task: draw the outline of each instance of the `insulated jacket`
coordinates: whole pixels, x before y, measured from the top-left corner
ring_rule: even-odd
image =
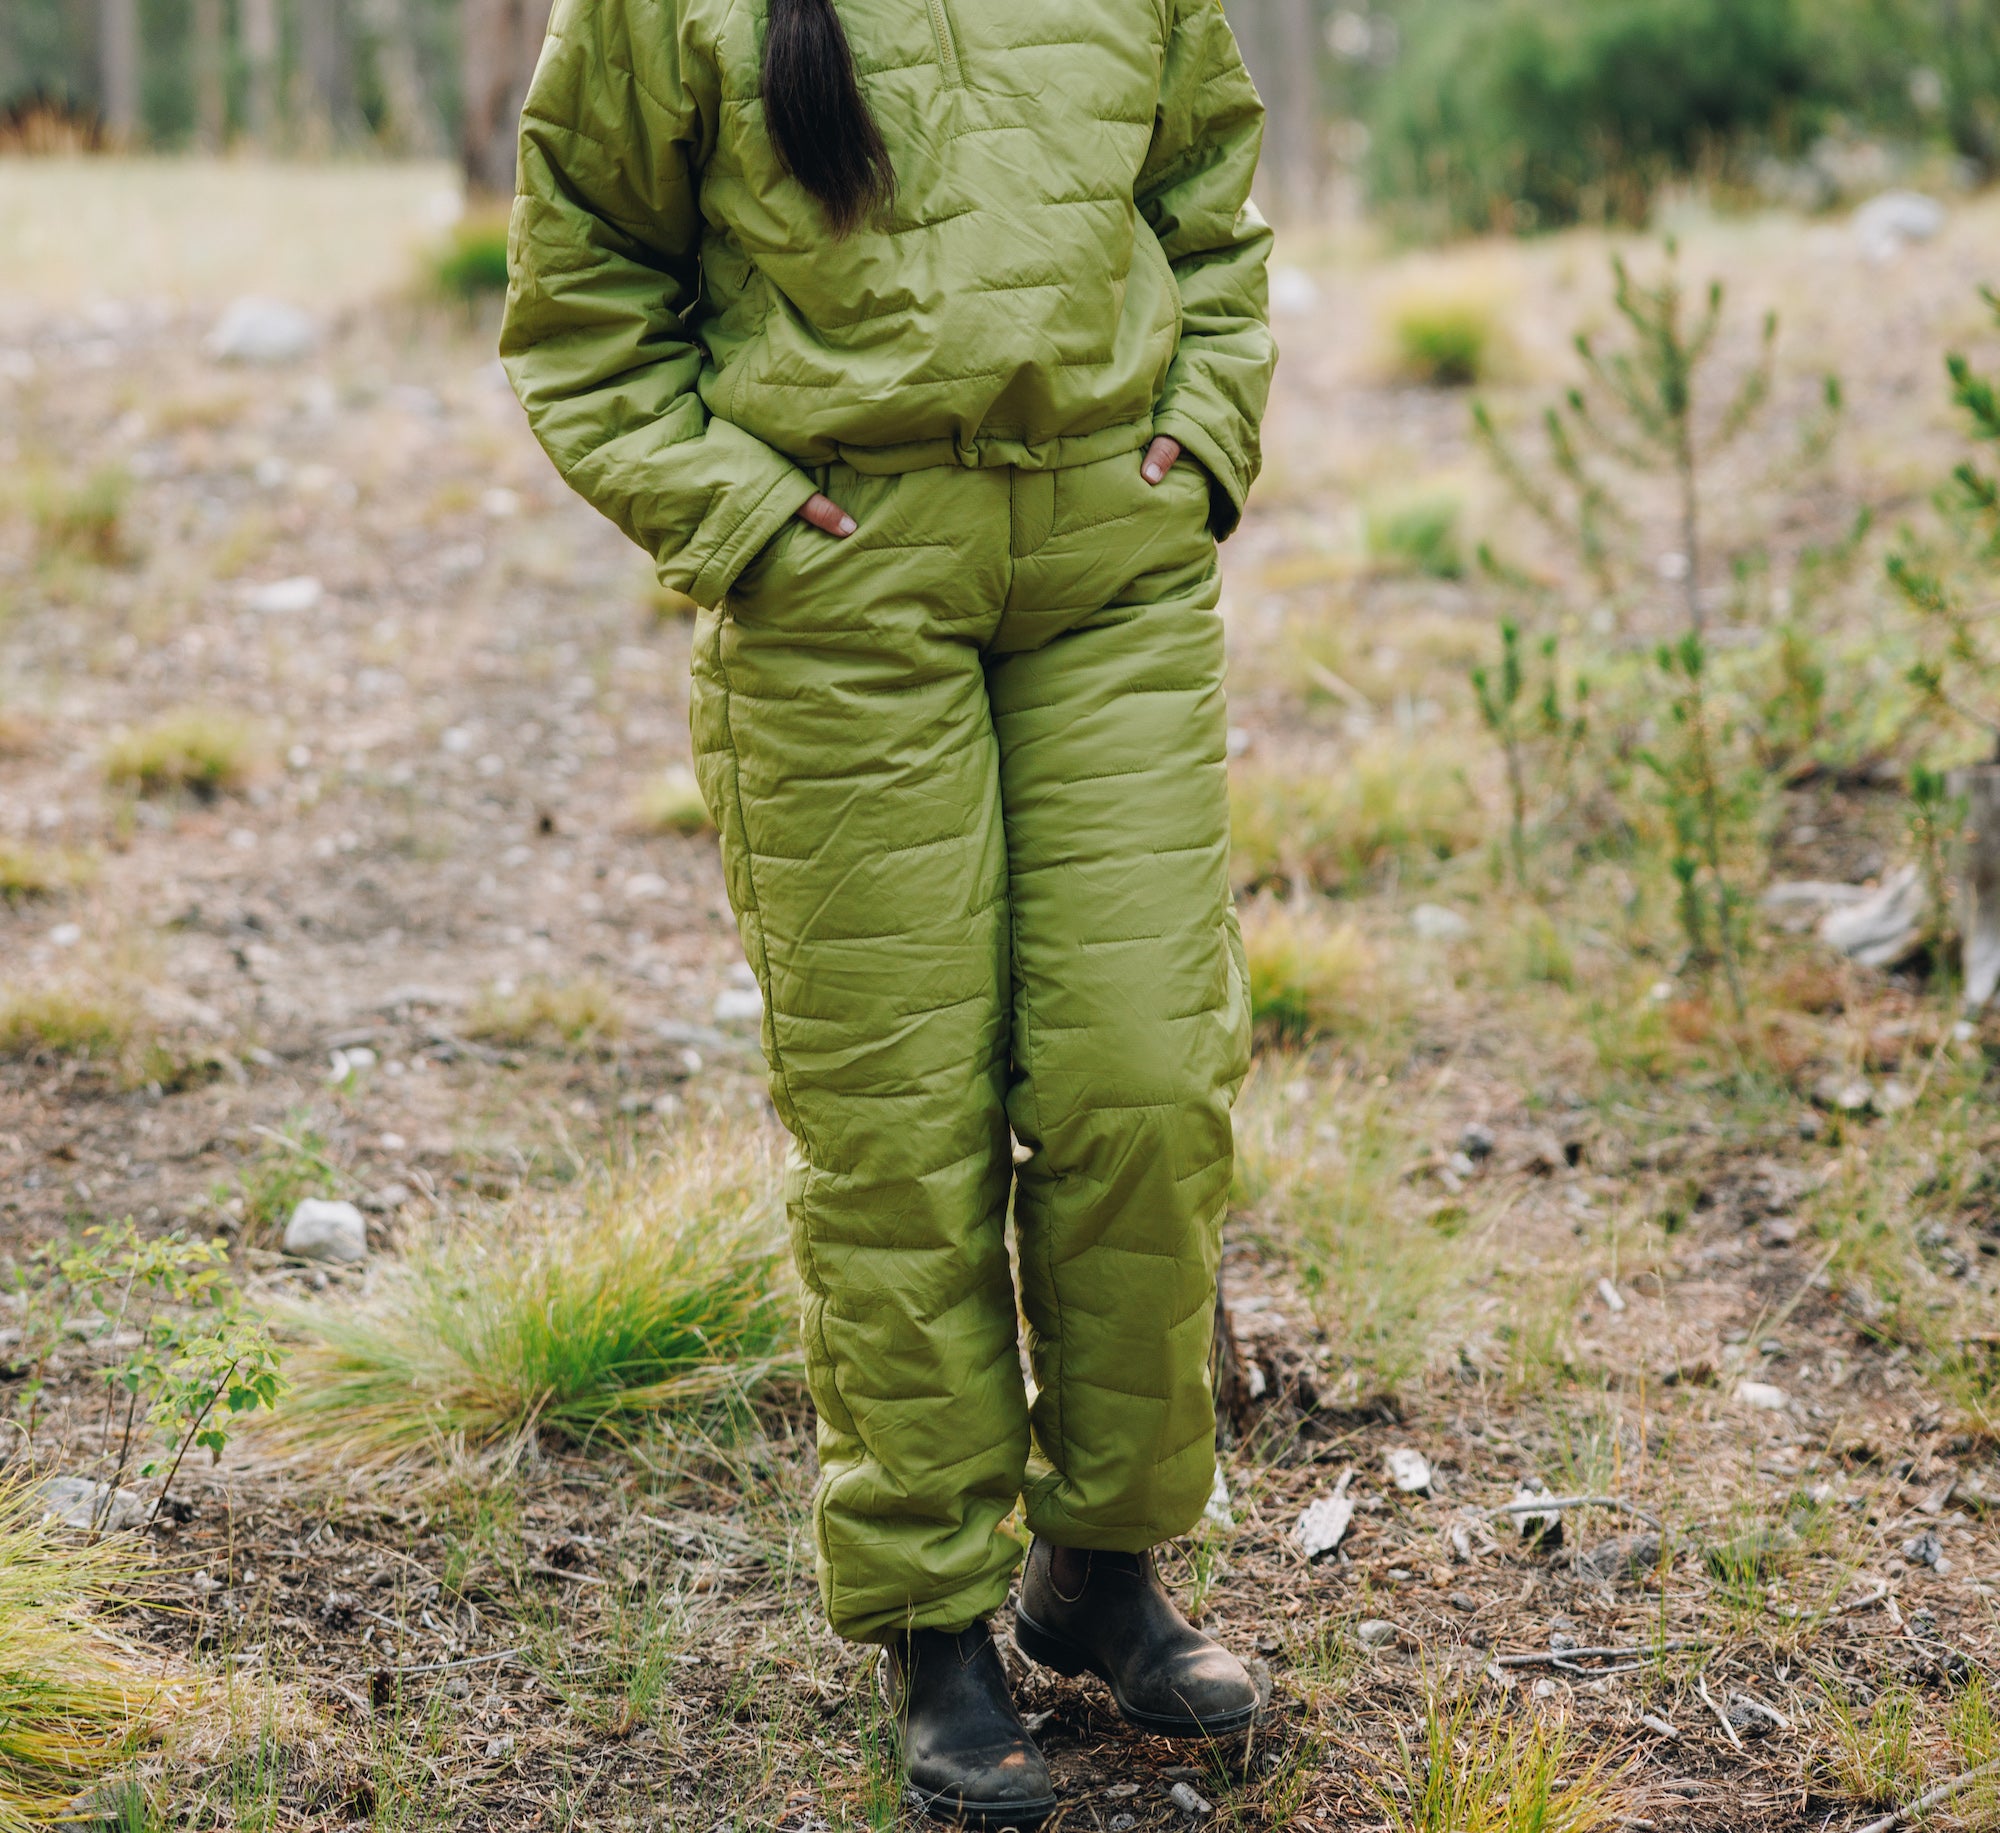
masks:
[[[860,81],[895,165],[896,195],[879,218],[835,239],[814,199],[781,166],[760,103],[762,0],[559,0],[524,113],[502,357],[537,435],[571,485],[658,558],[662,581],[711,606],[816,487],[806,468],[838,461],[870,473],[943,465],[1066,468],[1172,436],[1209,472],[1214,533],[1232,529],[1259,463],[1258,429],[1275,355],[1265,312],[1269,231],[1249,201],[1263,114],[1217,0],[838,0]]]

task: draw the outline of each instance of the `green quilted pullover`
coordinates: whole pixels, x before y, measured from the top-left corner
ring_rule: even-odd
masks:
[[[1230,531],[1259,464],[1258,429],[1275,355],[1264,306],[1269,231],[1249,201],[1263,114],[1217,0],[839,0],[859,79],[895,164],[895,201],[875,220],[836,240],[812,197],[783,170],[764,124],[758,87],[764,14],[760,0],[559,0],[525,111],[502,357],[538,436],[569,483],[659,559],[662,580],[710,606],[815,488],[809,468],[836,462],[884,475],[940,465],[1042,469],[1084,464],[1170,434],[1210,473],[1214,532]]]

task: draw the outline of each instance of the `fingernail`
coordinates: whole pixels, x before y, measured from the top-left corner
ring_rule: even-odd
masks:
[[[1143,477],[1150,483],[1157,483],[1163,474],[1157,465],[1150,464],[1143,466]]]
[[[839,531],[842,536],[851,535],[856,529],[858,525],[851,516],[842,515],[839,525]]]

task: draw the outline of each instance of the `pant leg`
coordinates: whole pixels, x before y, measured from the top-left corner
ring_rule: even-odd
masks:
[[[1015,1190],[1023,1301],[1038,1389],[1032,1420],[1036,1447],[1050,1468],[1028,1490],[1029,1527],[1064,1545],[1134,1552],[1186,1531],[1198,1518],[1213,1486],[1214,1416],[1208,1363],[1221,1222],[1233,1169],[1230,1106],[1249,1064],[1246,978],[1229,890],[1223,643],[1205,477],[1187,460],[1155,491],[1142,483],[1136,456],[1056,473],[1047,540],[1018,564],[1012,600],[989,662],[1011,882],[1015,1079],[1008,1100],[1014,1133],[1031,1149]]]
[[[836,467],[828,486],[861,526],[843,543],[795,523],[697,630],[692,717],[700,782],[720,829],[729,893],[765,999],[764,1039],[777,1108],[797,1142],[785,1197],[805,1297],[803,1335],[823,1472],[815,1507],[819,1583],[832,1627],[852,1639],[879,1639],[904,1626],[959,1628],[1001,1605],[1021,1548],[1002,1525],[1017,1507],[1029,1442],[1004,1224],[1011,1160],[1004,1104],[1007,1057],[1006,868],[994,739],[980,652],[1004,599],[1007,558],[1005,475],[952,469],[868,479]]]

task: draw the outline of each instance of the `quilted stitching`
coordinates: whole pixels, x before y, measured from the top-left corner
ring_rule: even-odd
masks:
[[[1231,957],[1217,569],[1194,493],[1147,487],[1127,454],[1064,472],[1053,521],[1034,552],[1016,556],[1012,473],[944,469],[830,481],[862,521],[852,544],[803,534],[699,626],[693,719],[699,771],[719,817],[731,890],[763,985],[775,1085],[810,1169],[789,1194],[807,1300],[808,1373],[821,1410],[817,1566],[832,1623],[845,1635],[874,1639],[910,1622],[953,1628],[1000,1605],[1020,1549],[1007,1524],[1026,1491],[1027,1525],[1072,1544],[1138,1549],[1187,1530],[1206,1502],[1214,1468],[1207,1336],[1231,1157],[1228,1107],[1248,1061],[1243,983]],[[1011,1188],[1037,1397],[1031,1419],[1016,1346],[1016,1300],[1003,1235]],[[886,539],[882,530],[956,529],[956,545]],[[1011,1138],[1035,1147],[1016,1179]],[[1030,1484],[1031,1448],[1049,1471]]]

